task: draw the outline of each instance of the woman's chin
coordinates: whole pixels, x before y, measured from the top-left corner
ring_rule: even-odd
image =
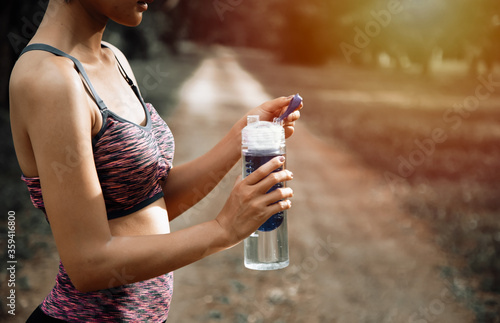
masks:
[[[139,15],[133,19],[122,19],[118,20],[112,19],[114,22],[127,27],[137,27],[142,21],[142,14]]]

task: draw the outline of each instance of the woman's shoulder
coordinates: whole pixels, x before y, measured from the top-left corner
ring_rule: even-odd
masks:
[[[82,89],[81,81],[72,61],[63,57],[59,57],[47,52],[41,51],[32,51],[24,53],[18,60],[12,71],[10,81],[10,86],[11,94],[16,95],[19,91],[23,96],[27,94],[44,97],[48,94],[55,93],[61,95],[68,92],[73,93],[73,91]]]
[[[24,174],[39,174],[41,166],[37,160],[46,154],[55,154],[55,150],[47,150],[45,146],[49,142],[54,147],[76,147],[75,141],[79,132],[88,134],[93,124],[93,116],[88,107],[88,102],[86,90],[72,61],[63,57],[59,57],[47,52],[39,51],[31,51],[22,55],[16,63],[12,72],[9,86],[10,98],[10,117],[13,137]],[[34,163],[35,149],[40,154]]]
[[[19,58],[14,67],[11,74],[9,88],[12,103],[20,102],[21,103],[37,102],[39,103],[56,98],[60,99],[64,99],[64,97],[84,94],[85,90],[72,61],[63,57],[59,57],[47,52],[41,51],[31,51],[25,53]],[[30,106],[30,104],[20,104],[20,106]]]
[[[11,123],[17,127],[17,131],[21,133],[28,133],[32,136],[43,136],[56,131],[62,125],[67,125],[77,129],[85,130],[92,126],[94,115],[88,107],[88,95],[79,75],[72,61],[66,58],[56,56],[50,53],[39,51],[31,51],[22,55],[18,60],[12,72],[9,87]]]

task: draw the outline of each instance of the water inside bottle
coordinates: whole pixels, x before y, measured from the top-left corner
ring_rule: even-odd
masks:
[[[245,259],[245,267],[250,269],[259,270],[273,270],[285,268],[289,265],[289,255],[287,234],[286,211],[283,215],[284,220],[280,226],[276,229],[271,231],[257,231],[245,239],[244,245]]]
[[[249,237],[245,239],[244,243],[245,261],[245,267],[257,270],[272,270],[284,268],[289,264],[287,227],[286,218],[286,210],[273,215]],[[274,124],[270,122],[260,122],[258,116],[248,116],[248,125],[243,129],[242,134],[243,177],[246,177],[258,168],[275,157],[285,155],[285,143],[283,127],[278,124]],[[285,183],[278,183],[267,192],[283,187]],[[276,171],[282,170],[282,167]]]

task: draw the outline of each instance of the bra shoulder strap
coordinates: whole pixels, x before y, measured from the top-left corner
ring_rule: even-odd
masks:
[[[31,44],[24,48],[20,55],[20,56],[29,51],[37,50],[50,52],[55,55],[68,58],[72,60],[81,76],[83,77],[85,83],[90,91],[100,110],[106,110],[107,108],[104,102],[99,96],[95,90],[83,66],[79,60],[72,56],[56,48],[46,44],[37,43]]]
[[[138,88],[134,83],[132,79],[129,77],[124,68],[113,49],[106,45],[105,43],[100,44],[104,47],[109,49],[113,54],[114,55],[118,65],[118,68],[121,74],[126,81],[132,89],[135,94],[139,100],[143,105],[145,104],[141,94]]]
[[[104,43],[102,43],[101,46],[110,50],[113,54],[118,65],[118,68],[120,72],[126,81],[130,86],[133,86],[134,84],[132,80],[128,75],[122,65],[116,54],[113,49],[108,46]]]

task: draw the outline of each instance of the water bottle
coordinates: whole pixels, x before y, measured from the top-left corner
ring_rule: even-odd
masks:
[[[272,270],[284,268],[289,265],[288,235],[287,232],[287,214],[286,210],[273,215],[261,226],[257,230],[244,240],[244,263],[246,268],[257,270]],[[276,156],[284,156],[286,148],[284,130],[281,123],[273,122],[259,121],[259,116],[247,116],[247,125],[242,131],[242,143],[243,177],[247,176],[261,166]],[[278,183],[269,190],[269,192],[278,188],[284,187],[285,183]],[[283,169],[282,167],[274,171],[279,171]]]

